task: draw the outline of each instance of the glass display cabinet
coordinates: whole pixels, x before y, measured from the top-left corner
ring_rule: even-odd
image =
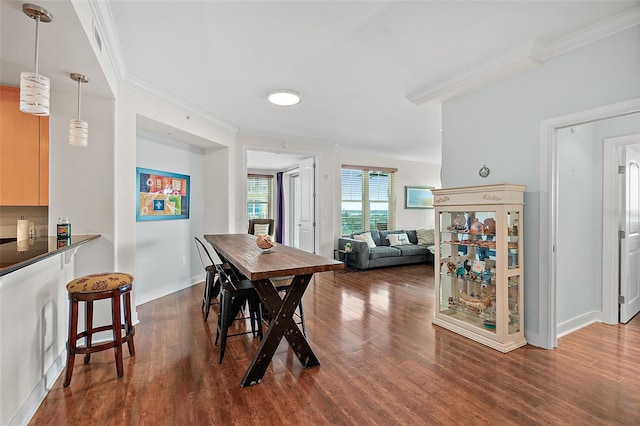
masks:
[[[499,351],[506,352],[525,345],[523,321],[523,204],[524,186],[511,184],[494,185],[431,190],[434,196],[436,241],[435,268],[435,311],[434,323]]]

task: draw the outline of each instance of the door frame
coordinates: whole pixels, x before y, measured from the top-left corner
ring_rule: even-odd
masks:
[[[619,165],[618,150],[623,146],[640,144],[640,134],[634,134],[604,139],[603,160],[603,228],[602,233],[603,249],[603,268],[602,321],[607,324],[617,324],[619,320],[618,312],[619,306],[617,297],[618,293],[619,273],[618,263],[619,261],[618,232],[620,228],[620,215],[624,214],[620,209],[620,202],[618,198],[619,188],[619,175],[617,170]]]
[[[541,121],[540,128],[539,187],[540,191],[539,212],[539,248],[538,267],[539,273],[538,336],[532,336],[534,341],[544,348],[551,349],[557,346],[556,301],[556,257],[555,250],[556,246],[558,205],[557,197],[558,187],[557,131],[562,128],[633,114],[640,112],[640,97],[634,99],[574,113]],[[606,304],[610,307],[611,302],[607,299]],[[603,297],[603,307],[606,301]]]
[[[239,178],[236,190],[237,198],[242,204],[238,206],[241,210],[236,215],[236,226],[240,226],[240,232],[247,232],[241,227],[248,221],[246,209],[247,203],[247,156],[247,151],[256,151],[285,154],[291,154],[299,156],[304,156],[309,158],[313,157],[316,165],[314,172],[315,190],[317,195],[319,192],[319,169],[320,153],[306,150],[295,150],[291,148],[286,144],[281,148],[272,146],[248,144],[241,147],[241,156],[242,174]],[[314,247],[315,253],[319,253],[320,245],[320,228],[322,225],[317,219],[319,216],[319,205],[317,198],[314,203],[314,213],[316,220],[316,224],[314,231]],[[293,170],[290,169],[276,170],[285,172]]]

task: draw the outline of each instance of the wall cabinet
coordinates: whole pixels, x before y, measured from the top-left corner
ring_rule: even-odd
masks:
[[[19,110],[19,88],[4,86],[0,86],[0,205],[5,206],[47,206],[49,190],[49,117],[40,117],[24,113]]]
[[[436,287],[434,323],[500,351],[506,352],[525,345],[523,318],[523,204],[524,186],[508,184],[433,190],[436,213],[436,246],[435,279]]]

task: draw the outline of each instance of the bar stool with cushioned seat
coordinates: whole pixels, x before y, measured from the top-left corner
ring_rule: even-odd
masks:
[[[127,343],[130,356],[135,356],[134,339],[135,330],[131,320],[131,310],[130,293],[132,289],[133,276],[125,273],[110,273],[106,272],[88,275],[76,279],[66,284],[70,303],[69,322],[69,332],[67,344],[67,361],[64,388],[70,385],[76,354],[85,354],[84,363],[89,363],[91,353],[114,348],[117,374],[118,378],[123,377],[123,364],[122,347],[123,343]],[[93,328],[93,301],[111,299],[112,324]],[[86,302],[86,331],[77,333],[78,313],[78,302]],[[113,340],[94,345],[92,343],[93,334],[112,329],[113,335]],[[124,307],[124,325],[121,321],[121,299],[122,295]],[[83,338],[87,339],[84,347],[77,347],[77,341]],[[121,334],[124,328],[125,334]]]

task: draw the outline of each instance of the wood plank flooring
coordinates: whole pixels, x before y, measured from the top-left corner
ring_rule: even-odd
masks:
[[[63,388],[61,375],[30,424],[63,425],[449,425],[475,424],[496,425],[640,425],[640,317],[626,325],[613,326],[595,324],[560,339],[558,348],[552,351],[526,346],[504,355],[432,324],[434,283],[431,265],[414,265],[357,272],[326,272],[315,275],[303,299],[309,340],[320,360],[322,366],[304,371],[284,340],[261,384],[246,389],[238,386],[259,341],[248,336],[230,337],[223,365],[218,365],[219,347],[215,346],[215,311],[205,323],[200,310],[202,284],[137,307],[140,321],[135,330],[136,357],[130,358],[125,350],[125,377],[117,380],[112,350],[92,355],[90,365],[77,360],[70,388]]]

